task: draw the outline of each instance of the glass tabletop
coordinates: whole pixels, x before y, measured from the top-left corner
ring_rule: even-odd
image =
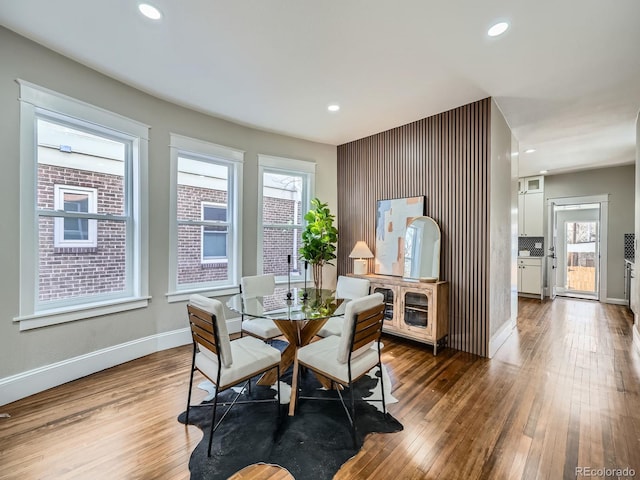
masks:
[[[232,311],[257,318],[269,318],[275,320],[283,320],[304,321],[316,319],[324,319],[344,314],[345,307],[348,300],[335,297],[335,291],[315,288],[294,288],[290,290],[284,289],[276,289],[275,293],[271,295],[244,299],[242,294],[233,295],[226,304]]]

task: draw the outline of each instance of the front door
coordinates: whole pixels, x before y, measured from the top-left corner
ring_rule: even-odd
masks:
[[[592,299],[599,299],[600,233],[600,204],[580,204],[578,205],[571,205],[555,206],[557,236],[556,252],[557,258],[556,278],[558,295]]]

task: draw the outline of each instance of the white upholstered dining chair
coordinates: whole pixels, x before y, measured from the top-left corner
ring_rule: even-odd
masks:
[[[216,413],[218,405],[218,394],[226,389],[244,382],[246,386],[250,386],[250,378],[275,368],[279,379],[279,368],[281,357],[280,351],[253,337],[242,337],[230,342],[222,302],[199,295],[191,295],[187,308],[193,343],[193,353],[185,422],[188,423],[194,372],[198,370],[214,384],[216,389],[212,403],[213,413],[207,451],[210,457],[213,434],[223,420],[230,409],[236,404],[261,402],[265,400],[237,401],[243,390],[237,394],[232,402],[227,404],[228,408],[216,423]],[[280,416],[280,387],[277,381],[277,395],[274,401],[277,407],[277,415]]]
[[[258,297],[268,296],[273,294],[275,290],[275,277],[272,273],[254,276],[246,276],[241,278],[240,290],[244,302],[256,302]],[[241,334],[245,333],[265,341],[268,341],[283,334],[276,325],[273,320],[266,318],[253,318],[242,314]]]
[[[370,290],[370,281],[367,279],[343,276],[339,276],[337,281],[336,290],[336,298],[340,298],[350,300],[363,297],[368,295]],[[336,316],[329,319],[318,332],[317,335],[321,337],[327,337],[331,335],[341,335],[344,321],[344,316]]]
[[[351,409],[347,408],[339,388],[337,391],[351,425],[354,444],[356,443],[355,402],[353,383],[359,379],[377,365],[380,370],[380,381],[382,392],[382,399],[383,413],[386,413],[385,399],[380,352],[380,340],[384,315],[383,294],[376,293],[350,301],[346,308],[341,336],[330,336],[309,344],[297,350],[295,371],[299,371],[299,366],[303,366],[330,380],[350,389]],[[299,397],[304,400],[314,397]]]

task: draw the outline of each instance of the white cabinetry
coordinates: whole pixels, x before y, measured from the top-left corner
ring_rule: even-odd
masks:
[[[544,176],[536,176],[534,177],[526,177],[522,179],[525,193],[544,193]]]
[[[539,176],[537,177],[528,177],[519,179],[518,210],[518,231],[519,236],[524,236],[543,237],[544,192],[544,177]]]
[[[543,298],[542,279],[542,257],[521,258],[518,259],[518,293],[540,296],[541,300]]]

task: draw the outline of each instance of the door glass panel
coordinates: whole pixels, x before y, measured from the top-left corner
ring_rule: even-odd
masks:
[[[585,221],[587,222],[567,222],[565,231],[567,252],[566,257],[566,278],[568,290],[592,293],[596,293],[597,234],[597,222]]]
[[[404,321],[407,326],[416,327],[421,327],[426,328],[428,324],[428,298],[424,293],[406,292],[404,298]]]
[[[384,298],[384,303],[385,307],[384,312],[384,320],[389,321],[393,319],[393,313],[394,295],[392,290],[386,288],[376,287],[373,293],[381,293]]]

